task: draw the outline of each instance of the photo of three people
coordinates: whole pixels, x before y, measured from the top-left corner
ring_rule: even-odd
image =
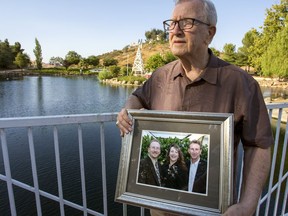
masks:
[[[140,158],[138,168],[138,183],[145,184],[172,189],[207,195],[207,170],[210,136],[206,134],[190,134],[156,131],[143,131],[142,136]]]

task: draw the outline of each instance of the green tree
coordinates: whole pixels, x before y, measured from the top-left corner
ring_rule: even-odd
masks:
[[[63,65],[63,60],[64,62],[63,58],[59,57],[51,57],[49,61],[49,64],[56,66],[58,66]]]
[[[15,42],[13,46],[11,46],[11,49],[15,59],[17,55],[19,53],[21,53],[21,55],[24,51],[25,50],[21,48],[21,44],[19,42]]]
[[[238,52],[236,54],[235,59],[235,63],[234,61],[235,65],[236,65],[240,67],[244,66],[248,66],[248,56],[243,52],[242,51],[241,46],[238,50]]]
[[[262,48],[260,47],[259,46],[261,39],[262,36],[260,32],[259,32],[255,29],[253,29],[249,31],[249,32],[251,39],[252,41],[253,39],[253,44],[247,48],[248,55],[248,59],[249,65],[253,66],[256,71],[259,72],[260,72],[261,68],[260,63],[260,58],[262,54]]]
[[[257,56],[257,50],[254,50],[255,41],[259,38],[259,32],[254,28],[253,28],[245,34],[243,40],[242,38],[242,42],[243,46],[238,49],[238,54],[237,61],[238,65],[243,66],[248,66],[248,71],[250,71],[250,66],[254,66],[253,63],[252,58],[253,60],[253,56]]]
[[[115,65],[111,65],[110,67],[109,65],[109,70],[112,76],[113,77],[117,77],[119,75],[121,67],[120,69],[120,67]]]
[[[107,57],[103,59],[103,66],[107,67],[108,66],[117,65],[118,64],[118,60],[117,60],[113,58]]]
[[[164,59],[163,57],[165,64],[166,64],[171,62],[177,59],[177,57],[173,55],[173,54],[170,50],[168,53],[167,51],[164,55]]]
[[[91,57],[90,55],[87,59],[87,63],[90,65],[96,66],[95,67],[99,65],[100,59],[97,57],[93,55]]]
[[[223,60],[224,60],[232,64],[235,64],[236,62],[236,51],[235,53],[236,46],[230,43],[229,44],[225,44],[223,48],[223,58],[222,56]]]
[[[37,39],[36,37],[35,39],[35,49],[33,51],[35,56],[36,66],[38,70],[41,70],[42,68],[42,62],[43,58],[42,55],[42,51],[41,46],[38,40]]]
[[[220,57],[220,51],[213,47],[210,47],[210,48],[215,56]]]
[[[98,78],[101,80],[109,79],[113,78],[112,74],[108,71],[105,69],[103,70],[99,73]]]
[[[70,66],[68,61],[65,59],[63,61],[63,65],[65,68],[67,70],[69,66]]]
[[[145,69],[149,71],[154,71],[158,68],[164,65],[165,65],[165,61],[159,53],[158,53],[154,55],[153,55],[147,60],[145,65]]]
[[[147,41],[165,41],[166,37],[166,35],[164,31],[159,29],[155,29],[155,28],[150,31],[146,31],[145,33],[145,36]]]
[[[18,52],[18,53],[15,59],[14,64],[16,64],[19,68],[23,68],[27,67],[30,63],[30,59],[28,55],[24,53]]]
[[[280,31],[279,30],[275,38],[269,45],[266,51],[263,55],[261,59],[262,73],[265,76],[270,76],[282,78],[287,78],[288,76],[288,25],[285,25],[287,26]]]
[[[78,64],[79,68],[83,69],[87,69],[89,66],[88,60],[84,58],[80,59],[80,60]]]
[[[77,52],[73,51],[69,51],[65,57],[66,63],[68,66],[69,68],[69,66],[74,64],[77,65],[78,65],[78,64],[80,61],[82,57]]]
[[[3,43],[0,39],[0,68],[5,68],[5,69],[9,68],[13,66],[14,56],[9,43],[8,39],[5,39],[5,40]]]
[[[253,65],[258,72],[261,72],[262,66],[261,64],[263,63],[262,59],[261,59],[267,50],[272,41],[276,38],[277,33],[283,29],[287,23],[288,15],[287,17],[288,9],[288,0],[281,0],[281,3],[277,5],[272,5],[272,7],[266,11],[266,17],[264,21],[264,25],[260,28],[262,28],[262,32],[259,33],[259,37],[255,40],[255,44],[254,45],[251,49],[253,51],[253,55],[251,59]]]
[[[122,67],[121,68],[119,75],[122,76],[129,76],[132,72],[132,65],[130,64],[129,63],[127,68],[127,65]]]

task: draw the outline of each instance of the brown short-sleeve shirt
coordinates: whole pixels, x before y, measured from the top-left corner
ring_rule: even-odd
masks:
[[[234,148],[236,151],[240,138],[244,146],[255,146],[263,148],[267,148],[273,144],[273,138],[269,119],[266,106],[264,102],[262,94],[258,84],[247,72],[218,58],[211,53],[208,65],[197,80],[193,82],[187,78],[181,64],[180,59],[172,62],[156,70],[148,80],[140,87],[133,92],[133,95],[137,96],[144,108],[151,110],[168,110],[179,111],[202,112],[234,113]]]
[[[240,139],[244,146],[251,146],[263,148],[269,148],[273,143],[273,139],[271,127],[266,106],[264,102],[262,94],[258,84],[247,72],[218,58],[211,53],[207,67],[202,73],[197,81],[191,82],[186,75],[179,60],[170,63],[156,70],[148,80],[140,87],[133,92],[133,95],[138,97],[144,108],[151,110],[166,110],[179,111],[202,112],[234,113],[234,176],[236,180],[237,170],[237,155],[238,146]],[[236,181],[234,181],[234,201],[236,204],[237,198]]]

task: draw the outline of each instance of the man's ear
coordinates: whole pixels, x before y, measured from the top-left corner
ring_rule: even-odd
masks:
[[[209,30],[209,40],[208,44],[210,44],[212,41],[216,33],[216,27],[214,26],[210,26],[208,32]]]

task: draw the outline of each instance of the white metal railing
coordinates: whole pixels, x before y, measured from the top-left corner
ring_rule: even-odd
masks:
[[[34,193],[37,211],[37,215],[42,215],[40,196],[42,196],[59,203],[61,215],[65,215],[64,205],[83,211],[83,215],[89,214],[98,216],[103,215],[108,215],[107,200],[107,184],[105,146],[105,136],[104,123],[116,122],[117,113],[105,113],[103,114],[89,114],[77,115],[55,116],[32,117],[12,118],[4,118],[0,119],[0,134],[5,173],[0,173],[0,180],[6,182],[10,206],[10,214],[13,216],[17,215],[13,188],[13,184],[23,189]],[[287,113],[283,110],[288,108],[288,103],[280,103],[278,104],[268,104],[267,107],[271,120],[272,116],[277,119],[275,138],[275,142],[272,161],[271,172],[267,192],[259,200],[256,215],[271,215],[271,208],[273,212],[273,215],[277,216],[277,209],[284,216],[287,203],[288,185],[288,171],[284,168],[287,151],[288,128],[287,123]],[[103,199],[103,212],[97,212],[87,207],[86,193],[84,160],[83,151],[83,137],[81,123],[91,123],[100,124],[101,159],[102,173]],[[61,172],[58,136],[58,131],[57,127],[60,125],[69,125],[74,124],[78,125],[78,139],[81,176],[82,200],[82,205],[64,199]],[[52,194],[44,191],[39,188],[36,159],[35,158],[35,149],[32,128],[51,125],[53,128],[53,135],[57,177],[57,184],[54,188],[58,187],[58,197]],[[8,148],[9,144],[6,137],[6,129],[13,128],[23,128],[28,128],[28,138],[33,178],[33,186],[16,180],[12,178],[10,165]],[[279,143],[279,139],[281,120],[286,125],[284,139],[283,143]],[[280,147],[282,147],[282,152],[281,159],[276,158]],[[279,171],[279,176],[277,180],[274,179],[274,173],[277,168]],[[280,203],[281,188],[285,187],[284,195],[282,197],[282,202]],[[123,205],[123,215],[127,216],[127,205]],[[276,160],[281,160],[280,167],[276,167]],[[144,209],[140,208],[140,215],[144,216]],[[270,203],[273,196],[273,204]]]
[[[258,216],[260,213],[260,209],[261,205],[265,205],[265,211],[263,215],[267,216],[268,215],[273,215],[269,211],[270,207],[271,198],[274,192],[277,190],[274,198],[275,198],[273,214],[275,216],[276,216],[279,204],[280,192],[282,186],[285,186],[285,193],[284,191],[282,206],[280,206],[281,211],[280,215],[284,215],[287,203],[288,187],[288,170],[284,170],[285,163],[285,159],[287,156],[287,150],[288,128],[288,120],[287,111],[288,103],[283,103],[281,104],[268,104],[267,107],[269,112],[270,120],[273,117],[277,119],[277,121],[274,139],[275,139],[273,151],[273,154],[270,174],[267,194],[266,194],[259,199],[258,205],[256,213]],[[276,179],[276,182],[273,186],[274,179],[274,175],[276,168],[276,161],[278,160],[277,155],[278,150],[280,150],[281,143],[279,141],[281,127],[281,122],[285,122],[285,130],[284,139],[282,145],[282,153],[280,163],[278,179]],[[285,185],[286,182],[286,187]]]
[[[17,186],[25,190],[31,191],[35,194],[35,198],[37,211],[37,215],[42,215],[40,197],[40,195],[47,198],[55,201],[59,203],[61,215],[65,215],[64,205],[66,205],[79,210],[83,212],[83,216],[88,214],[97,216],[104,215],[108,215],[107,200],[106,168],[105,147],[105,141],[104,136],[105,132],[104,127],[104,123],[116,121],[116,113],[111,113],[109,114],[97,114],[77,115],[57,116],[35,117],[13,118],[4,118],[0,119],[0,131],[2,151],[5,171],[5,175],[0,173],[0,180],[6,181],[9,199],[11,216],[15,216],[17,215],[13,189],[13,185]],[[96,123],[100,124],[101,155],[102,176],[103,196],[103,213],[97,212],[87,208],[85,181],[85,174],[83,150],[83,140],[81,123]],[[61,172],[59,147],[57,126],[62,125],[68,125],[71,124],[78,124],[78,138],[81,176],[82,198],[83,206],[64,199]],[[39,188],[37,172],[36,166],[35,151],[32,128],[38,127],[41,126],[53,126],[53,131],[57,177],[58,189],[58,196],[45,192]],[[18,128],[21,127],[28,128],[28,139],[29,145],[33,179],[33,186],[23,183],[12,178],[9,158],[8,145],[5,130],[9,128]]]

